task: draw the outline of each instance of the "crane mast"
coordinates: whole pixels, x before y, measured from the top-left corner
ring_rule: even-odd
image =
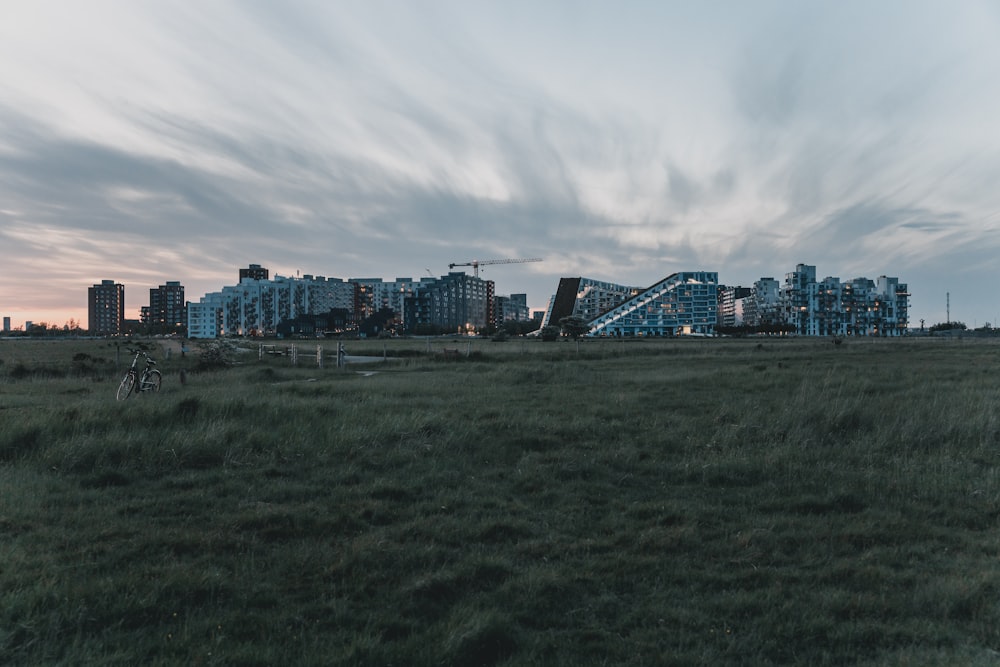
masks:
[[[530,258],[526,259],[504,259],[482,260],[473,260],[469,262],[455,263],[449,263],[449,270],[459,266],[469,266],[473,267],[475,277],[479,278],[479,267],[489,265],[516,264],[522,263],[537,262],[544,261],[540,258]]]

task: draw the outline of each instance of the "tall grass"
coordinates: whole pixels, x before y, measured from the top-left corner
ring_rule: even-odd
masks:
[[[323,369],[249,355],[227,371],[195,373],[192,358],[164,360],[162,393],[115,402],[118,364],[81,376],[11,375],[15,351],[0,346],[0,659],[8,664],[828,664],[993,664],[1000,649],[998,526],[1000,502],[997,347],[985,342],[768,340],[551,343],[459,343],[462,357],[445,357],[427,341],[354,342],[348,351],[396,358],[383,364]],[[101,355],[66,345],[48,356]]]

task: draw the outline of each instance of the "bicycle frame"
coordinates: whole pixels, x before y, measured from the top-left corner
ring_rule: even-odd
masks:
[[[143,351],[129,349],[128,351],[134,354],[134,358],[130,367],[127,371],[120,384],[117,393],[117,400],[126,400],[132,393],[149,392],[157,392],[160,388],[162,377],[160,372],[154,368],[156,362]],[[144,357],[146,362],[140,373],[138,364],[140,356]]]

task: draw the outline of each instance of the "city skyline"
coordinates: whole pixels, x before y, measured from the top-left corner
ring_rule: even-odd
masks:
[[[390,284],[400,280],[405,282],[422,283],[429,278],[434,282],[447,279],[452,274],[476,275],[477,271],[470,274],[461,267],[449,267],[449,273],[435,276],[399,277],[390,278],[379,276],[354,277],[324,276],[320,274],[306,274],[290,276],[273,273],[268,268],[254,262],[238,269],[238,278],[190,299],[184,299],[184,303],[197,303],[212,294],[237,287],[246,277],[266,281],[279,281],[317,278],[350,283],[354,282],[367,283],[373,280]],[[147,300],[139,305],[134,317],[129,316],[127,308],[123,308],[124,315],[120,321],[140,321],[143,317],[142,311],[147,310],[159,312],[164,304],[154,303],[158,299],[163,299],[165,291],[174,290],[183,295],[185,288],[181,280],[167,280],[149,290]],[[103,279],[88,288],[88,302],[92,302],[94,290],[113,286],[120,289],[119,299],[127,293],[126,284],[110,279]],[[803,267],[801,263],[793,270],[775,273],[770,276],[762,276],[757,280],[772,281],[776,284],[783,284],[783,280],[775,280],[773,275],[789,277]],[[87,317],[80,319],[72,318],[76,325],[85,329],[89,321],[93,319],[92,304],[88,304]],[[61,324],[52,321],[38,320],[28,320],[32,325],[45,324],[52,328],[62,328]],[[719,282],[720,291],[723,287],[752,290],[752,285],[728,285]],[[536,311],[543,314],[551,304],[547,303],[545,308],[529,308],[528,315]],[[528,260],[498,261],[497,264],[516,263],[541,260]],[[560,278],[559,290],[565,281],[581,278],[564,276]],[[645,286],[633,284],[628,286],[628,290],[642,290]],[[496,292],[497,297],[509,298],[513,293]],[[855,276],[851,279],[870,280],[867,276]],[[624,283],[612,283],[619,288],[627,288]],[[21,326],[10,325],[11,330],[21,330]],[[826,276],[840,282],[840,276]],[[10,316],[4,316],[5,324],[9,324]],[[556,292],[552,291],[551,299],[556,299]],[[897,276],[889,279],[899,280]],[[887,277],[883,273],[879,278]],[[593,279],[583,277],[589,281]]]
[[[135,318],[153,286],[180,279],[190,300],[233,282],[237,268],[256,262],[276,273],[381,278],[441,276],[452,262],[541,256],[545,262],[483,269],[501,294],[527,293],[531,310],[543,309],[562,276],[579,276],[646,286],[677,270],[715,270],[724,284],[747,285],[805,261],[825,277],[898,276],[912,291],[911,324],[944,322],[949,292],[951,318],[973,326],[1000,320],[1000,300],[993,289],[1000,253],[1000,140],[993,128],[1000,106],[994,78],[1000,67],[1000,8],[992,2],[724,2],[707,5],[668,2],[430,3],[175,3],[100,1],[84,4],[43,1],[0,6],[0,312],[16,325],[87,320],[87,287],[107,279],[126,285],[126,317]]]

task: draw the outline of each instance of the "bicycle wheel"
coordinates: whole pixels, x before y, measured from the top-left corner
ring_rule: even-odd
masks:
[[[136,384],[136,377],[134,372],[128,371],[122,380],[117,391],[117,400],[121,401],[126,399],[131,395]]]
[[[143,384],[143,390],[147,391],[158,392],[160,388],[162,379],[160,371],[156,370],[152,370],[147,375]]]

